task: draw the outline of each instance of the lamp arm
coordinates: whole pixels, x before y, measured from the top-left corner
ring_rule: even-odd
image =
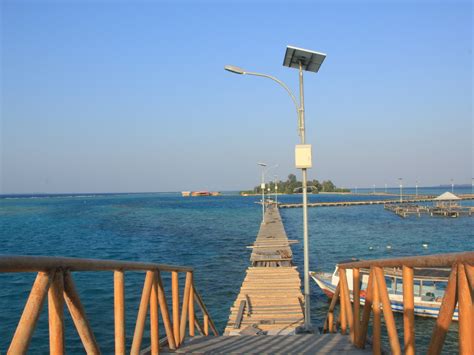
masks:
[[[300,108],[295,97],[285,83],[273,76],[265,74],[253,72],[244,72],[244,74],[258,76],[268,78],[276,82],[285,89],[291,98],[295,106],[296,111],[298,120],[298,129],[299,135],[301,132],[301,123]]]

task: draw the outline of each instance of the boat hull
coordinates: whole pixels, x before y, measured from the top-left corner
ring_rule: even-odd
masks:
[[[441,302],[435,301],[417,301],[415,297],[414,308],[414,314],[418,316],[436,318],[438,317]],[[311,273],[311,276],[316,283],[328,298],[332,298],[334,295],[336,287],[330,281],[319,276],[315,273]],[[400,295],[389,294],[392,312],[403,313],[403,297]],[[363,306],[365,303],[365,292],[363,289],[360,294],[360,302]],[[456,321],[458,320],[458,309],[456,308],[452,319]],[[353,293],[350,291],[351,302],[353,302]]]

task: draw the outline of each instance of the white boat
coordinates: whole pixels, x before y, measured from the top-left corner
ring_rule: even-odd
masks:
[[[430,317],[437,318],[444,293],[449,275],[451,269],[441,268],[414,268],[414,314],[418,316]],[[401,269],[395,268],[385,268],[384,272],[392,310],[395,312],[403,313],[403,282]],[[335,292],[336,287],[339,282],[339,270],[337,264],[335,270],[332,274],[325,272],[310,272],[311,276],[328,298],[332,298]],[[365,292],[367,285],[369,273],[369,269],[360,269],[361,279],[360,303],[365,305]],[[346,269],[346,275],[350,291],[351,301],[353,301],[353,284],[352,269]],[[452,319],[458,321],[458,309],[456,308]]]

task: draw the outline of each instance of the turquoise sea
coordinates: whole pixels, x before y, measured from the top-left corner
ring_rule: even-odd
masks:
[[[249,262],[250,250],[246,248],[256,237],[261,219],[261,207],[255,203],[260,197],[242,197],[231,193],[216,197],[184,198],[176,193],[146,193],[140,194],[107,194],[8,196],[0,197],[0,236],[1,254],[64,256],[139,261],[191,266],[195,268],[196,284],[219,330],[224,330],[229,310],[238,292]],[[474,250],[473,217],[452,218],[412,217],[403,219],[384,209],[382,205],[349,207],[309,208],[311,270],[332,271],[336,262],[354,257],[368,259]],[[111,272],[84,272],[73,274],[91,324],[103,353],[113,353],[113,276]],[[4,353],[11,339],[34,278],[35,274],[0,274],[0,353]],[[144,277],[144,273],[126,273],[127,331],[128,345],[131,341]],[[282,209],[281,214],[289,239],[302,240],[302,209]],[[31,353],[48,353],[47,307],[45,305],[32,342]],[[312,321],[315,326],[322,326],[328,305],[325,295],[312,282]],[[67,353],[83,353],[81,344],[70,319],[66,317]],[[340,195],[323,194],[309,196],[310,201],[333,201],[371,199],[368,195]],[[416,319],[418,344],[425,344],[431,333],[433,319]],[[293,246],[295,261],[301,273],[303,250],[302,242]],[[446,352],[456,351],[456,325],[445,347]],[[301,202],[301,195],[278,196],[281,202]],[[420,188],[419,193],[440,194],[449,188]],[[455,193],[472,193],[469,187],[455,189]],[[473,201],[463,201],[464,205],[473,205]],[[414,189],[403,189],[408,193],[414,193]],[[389,189],[388,192],[398,193],[398,189]],[[423,248],[422,243],[427,243],[429,248]],[[149,343],[145,334],[144,344]]]

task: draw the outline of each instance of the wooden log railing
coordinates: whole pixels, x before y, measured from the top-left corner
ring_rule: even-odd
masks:
[[[159,354],[161,345],[166,342],[171,350],[175,350],[184,342],[187,327],[189,336],[195,336],[195,324],[202,335],[209,335],[209,326],[215,335],[219,334],[194,284],[193,269],[188,267],[136,262],[70,258],[30,256],[0,256],[0,273],[38,272],[12,340],[6,354],[26,354],[36,325],[47,295],[48,309],[50,354],[65,354],[64,325],[64,305],[66,305],[87,354],[101,354],[100,349],[75,286],[72,273],[82,271],[113,271],[114,302],[115,354],[126,354],[125,299],[125,271],[145,271],[145,277],[130,353],[135,355],[140,353],[148,310],[150,315],[150,354]],[[171,272],[171,293],[172,297],[171,318],[168,309],[168,305],[161,275],[164,272]],[[180,308],[179,281],[179,273],[185,273],[186,277]],[[195,310],[195,303],[199,305],[203,319],[203,327],[198,321]],[[160,339],[159,322],[160,314],[166,336]]]
[[[330,304],[323,331],[331,333],[337,332],[338,323],[334,321],[334,315],[338,302],[340,306],[339,316],[341,333],[345,334],[348,327],[351,340],[356,347],[363,348],[367,342],[370,317],[372,312],[373,317],[372,348],[374,354],[382,354],[381,337],[381,316],[383,315],[387,330],[391,353],[396,354],[401,354],[403,349],[409,355],[415,354],[414,284],[414,268],[450,268],[450,274],[427,351],[428,354],[440,354],[457,305],[458,305],[459,331],[459,354],[474,354],[474,252],[445,254],[352,262],[339,264],[339,281]],[[403,287],[403,346],[401,345],[392,311],[383,268],[398,268],[402,269]],[[360,309],[360,297],[355,296],[360,293],[360,272],[361,268],[370,270],[365,295],[365,303],[361,313]],[[353,273],[353,306],[351,302],[346,273],[350,268]]]

